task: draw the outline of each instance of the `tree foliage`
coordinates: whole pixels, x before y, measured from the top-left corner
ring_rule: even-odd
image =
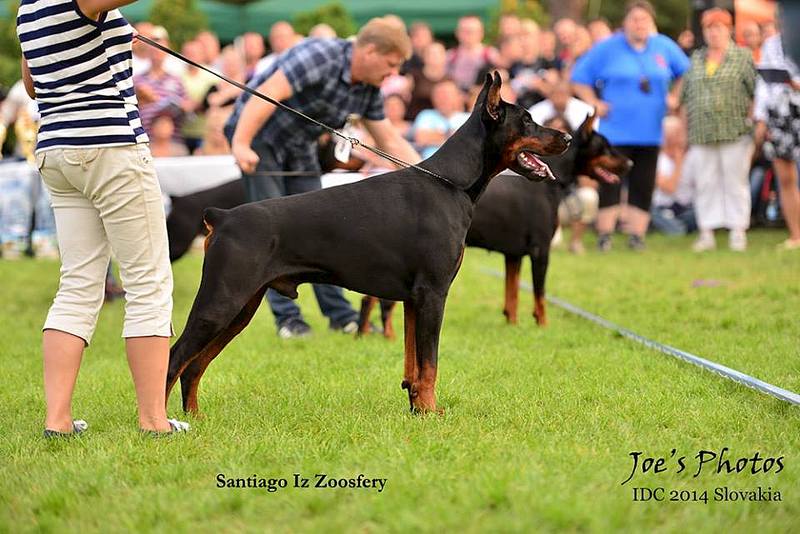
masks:
[[[196,0],[154,0],[148,19],[154,24],[160,25],[167,29],[170,37],[170,43],[173,49],[179,49],[185,42],[190,40],[201,31],[208,28],[207,16],[197,8]]]
[[[690,12],[690,3],[685,0],[651,0],[657,15],[657,25],[660,32],[670,36],[676,38],[681,31],[688,27],[688,23]],[[616,26],[621,25],[624,14],[625,6],[626,2],[607,0],[600,2],[599,14],[611,21],[612,24]]]
[[[302,34],[307,35],[312,27],[320,23],[325,23],[331,26],[340,37],[347,37],[356,33],[358,29],[358,25],[341,2],[333,2],[320,6],[313,10],[299,13],[294,17],[293,25],[297,32]]]
[[[490,18],[486,28],[486,38],[487,42],[495,42],[497,35],[499,19],[501,15],[510,14],[514,14],[521,18],[532,19],[542,26],[546,26],[549,21],[549,15],[538,0],[500,0],[498,8],[492,10]]]

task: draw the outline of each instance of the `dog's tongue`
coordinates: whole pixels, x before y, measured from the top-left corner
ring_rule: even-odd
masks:
[[[619,176],[603,168],[604,167],[596,166],[595,171],[602,179],[608,183],[617,183],[620,181]]]
[[[553,173],[552,172],[549,166],[545,163],[540,161],[541,164],[543,165],[549,179],[551,180],[555,180],[557,179]]]
[[[556,180],[556,178],[548,165],[537,157],[534,153],[527,151],[523,151],[521,155],[527,164],[532,168],[536,168],[541,169],[545,172],[547,177],[552,180]]]

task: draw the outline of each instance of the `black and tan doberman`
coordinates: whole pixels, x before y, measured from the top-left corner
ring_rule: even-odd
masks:
[[[518,319],[518,299],[522,258],[530,256],[534,293],[533,314],[538,325],[545,326],[547,322],[545,299],[545,283],[549,262],[551,242],[559,224],[558,207],[568,187],[577,181],[577,175],[584,175],[601,182],[614,182],[631,169],[632,163],[627,157],[611,146],[607,138],[594,129],[595,115],[589,115],[574,134],[573,141],[567,152],[558,157],[544,158],[558,179],[544,183],[531,183],[517,176],[501,175],[490,186],[478,202],[471,226],[466,237],[466,245],[503,253],[505,257],[505,302],[503,311],[509,323],[516,324]]]
[[[531,257],[534,288],[534,315],[538,325],[547,324],[545,301],[545,280],[549,261],[550,243],[558,225],[558,207],[564,192],[575,181],[578,175],[586,175],[597,181],[613,182],[630,170],[632,162],[609,143],[607,139],[593,128],[595,115],[586,118],[576,133],[569,149],[560,156],[544,158],[558,180],[543,182],[532,182],[518,176],[502,174],[493,180],[476,205],[474,216],[466,238],[466,245],[499,252],[505,255],[505,302],[503,310],[509,323],[516,324],[518,320],[518,299],[521,261],[524,256]],[[393,339],[392,314],[394,303],[380,299],[381,318],[385,337]],[[379,299],[366,295],[362,301],[358,333],[367,333],[369,314]]]
[[[184,410],[198,411],[197,390],[204,371],[221,350],[248,324],[269,287],[291,298],[297,298],[297,285],[308,282],[333,284],[366,294],[405,303],[405,366],[403,383],[413,411],[436,411],[435,389],[439,339],[447,293],[461,263],[465,239],[476,203],[492,177],[508,167],[532,181],[552,178],[549,167],[536,156],[556,155],[566,151],[572,136],[536,124],[525,109],[500,100],[500,77],[496,74],[487,78],[469,120],[431,157],[418,165],[441,178],[411,167],[358,182],[299,195],[246,204],[229,210],[207,209],[204,217],[209,230],[200,286],[182,334],[171,350],[167,382],[167,395],[180,378]]]

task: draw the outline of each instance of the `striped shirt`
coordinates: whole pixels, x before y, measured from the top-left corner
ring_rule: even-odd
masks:
[[[80,11],[76,0],[22,0],[17,14],[17,32],[24,56],[30,69],[41,117],[36,151],[59,148],[120,146],[146,142],[148,138],[141,124],[132,79],[132,28],[117,9],[102,13],[98,21],[92,20]]]

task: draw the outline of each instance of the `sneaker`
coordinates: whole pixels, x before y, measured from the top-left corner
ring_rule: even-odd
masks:
[[[611,234],[599,234],[597,242],[597,247],[600,252],[606,253],[611,251],[612,245],[611,238]]]
[[[740,252],[746,251],[747,247],[747,239],[745,231],[741,230],[732,230],[729,234],[729,247],[731,251]]]
[[[349,321],[342,324],[337,324],[331,323],[330,328],[332,330],[341,332],[345,334],[355,334],[358,330],[359,326],[358,321],[354,319]]]
[[[707,232],[709,233],[701,232],[700,236],[697,239],[692,246],[692,251],[699,253],[708,251],[716,249],[716,244],[715,239],[713,233]]]
[[[286,320],[278,329],[278,336],[282,339],[302,338],[310,335],[311,329],[307,323],[301,319],[297,318]]]
[[[631,234],[628,241],[628,249],[638,252],[644,251],[646,247],[644,239],[642,236]]]
[[[140,433],[143,435],[154,438],[159,438],[171,436],[175,434],[189,432],[191,428],[189,423],[175,419],[167,419],[170,426],[170,430],[165,431],[145,430],[140,428]]]

